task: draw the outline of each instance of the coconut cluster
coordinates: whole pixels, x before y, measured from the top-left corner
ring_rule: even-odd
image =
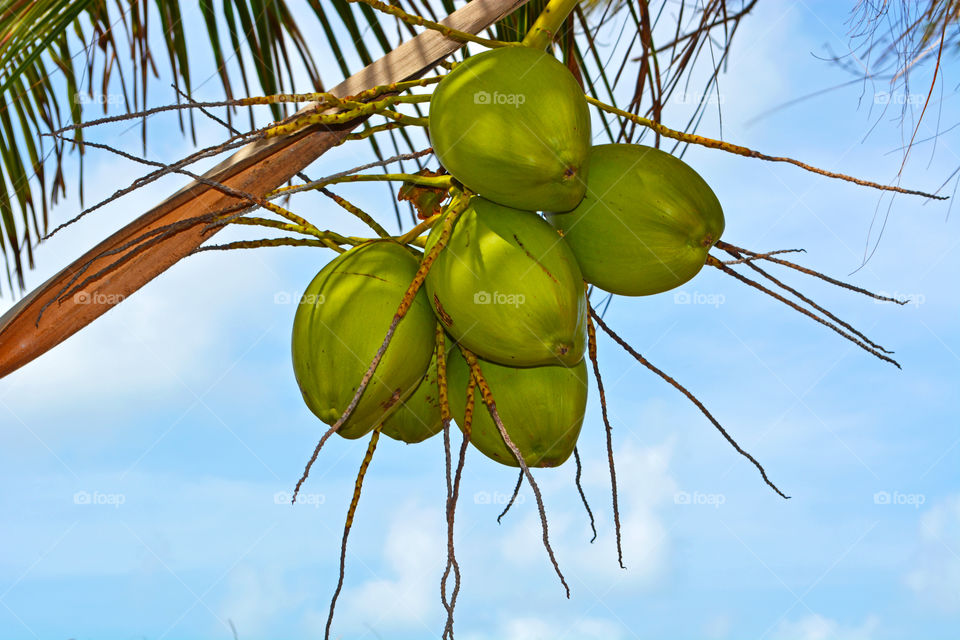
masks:
[[[584,282],[613,293],[630,296],[652,295],[677,287],[696,275],[725,228],[721,205],[707,183],[686,163],[658,149],[632,144],[591,145],[590,114],[582,90],[568,69],[549,54],[522,46],[483,52],[461,63],[439,83],[430,101],[429,131],[434,151],[446,171],[473,194],[396,332],[360,401],[337,433],[357,439],[379,426],[391,437],[413,444],[442,430],[436,353],[437,323],[445,331],[448,397],[454,420],[462,426],[468,410],[472,410],[471,444],[491,459],[513,467],[518,465],[477,392],[472,409],[466,406],[472,372],[457,345],[474,353],[497,404],[498,415],[528,466],[547,467],[561,465],[574,451],[587,402],[586,347],[588,308]],[[295,316],[292,345],[294,369],[307,406],[324,422],[334,425],[350,403],[419,265],[420,253],[387,239],[354,248],[331,261],[313,280]],[[427,253],[438,242],[442,225],[436,224],[426,242]]]

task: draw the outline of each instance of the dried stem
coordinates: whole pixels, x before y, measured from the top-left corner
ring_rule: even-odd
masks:
[[[889,354],[893,353],[870,339],[861,332],[848,323],[844,321],[828,310],[815,302],[802,293],[786,284],[751,262],[753,256],[744,260],[748,267],[765,277],[783,290],[790,293],[811,307],[815,309],[847,330],[864,341],[868,345],[884,353]],[[726,249],[726,252],[739,259],[742,259],[742,254],[733,249]],[[723,264],[730,264],[726,260]]]
[[[331,627],[337,600],[342,589],[345,575],[345,560],[348,537],[351,529],[361,493],[364,478],[375,451],[380,436],[382,425],[376,427],[371,435],[367,449],[359,469],[352,498],[345,521],[340,554],[338,582],[330,603],[329,611],[325,629],[325,640],[329,640]]]
[[[448,603],[447,610],[448,614],[443,637],[453,640],[454,612],[461,584],[461,576],[459,564],[456,559],[454,548],[454,522],[466,452],[471,437],[474,403],[475,383],[472,377],[468,382],[466,394],[465,416],[463,426],[463,436],[459,453],[458,462],[447,507],[448,543],[448,552],[447,565],[441,583],[441,593],[444,600],[445,587],[451,568],[453,569],[454,585]]]
[[[785,253],[794,253],[805,252],[805,249],[782,249],[768,252],[761,254],[757,254],[732,260],[728,260],[722,261],[723,264],[730,265],[742,264],[760,260],[768,259],[772,256]]]
[[[521,469],[518,474],[518,478],[510,498],[507,504],[497,518],[497,523],[500,524],[502,519],[508,512],[514,504],[519,492],[524,476],[523,470]]]
[[[344,209],[365,223],[379,236],[383,238],[390,237],[390,235],[370,214],[364,211],[344,198],[332,192],[325,188],[321,188],[320,192],[331,199]]]
[[[742,146],[694,134],[687,133],[668,128],[660,123],[612,106],[587,95],[587,101],[602,110],[616,115],[648,128],[660,135],[683,142],[721,150],[742,156],[772,162],[788,163],[813,173],[884,191],[890,191],[910,195],[916,195],[937,200],[947,200],[947,196],[940,196],[916,190],[906,189],[898,186],[886,185],[864,180],[845,174],[827,171],[788,157],[770,156]]]
[[[625,569],[623,561],[621,528],[618,491],[613,449],[612,428],[608,415],[605,394],[599,364],[597,352],[597,344],[595,328],[592,320],[588,314],[587,323],[588,345],[588,355],[591,361],[600,399],[602,416],[605,428],[606,446],[611,483],[612,508],[614,519],[615,533],[618,563],[621,568]],[[592,306],[590,312],[593,313]]]
[[[798,271],[825,281],[841,288],[856,292],[876,300],[895,303],[901,305],[906,305],[909,301],[881,295],[845,282],[836,279],[798,264],[778,258],[768,256],[763,259]],[[725,251],[729,249],[752,256],[759,256],[755,252],[733,245],[724,241],[717,241],[715,244],[716,247]]]
[[[249,240],[235,241],[222,244],[202,246],[191,252],[191,254],[196,254],[208,251],[224,251],[240,249],[250,249],[289,246],[301,246],[333,249],[339,253],[345,253],[344,249],[338,246],[329,244],[328,242],[306,238],[268,238],[257,240]]]
[[[591,306],[589,311],[594,320],[604,331],[641,364],[670,384],[688,398],[714,426],[735,450],[750,461],[759,471],[765,483],[783,498],[790,499],[769,478],[764,468],[753,456],[743,449],[739,445],[719,423],[699,400],[693,394],[671,377],[651,363],[634,349],[603,322],[603,321]]]
[[[582,467],[580,457],[577,446],[574,449],[574,455],[576,467],[575,484],[581,499],[589,518],[590,526],[593,535],[589,542],[592,544],[596,540],[597,534],[594,517],[581,483]]]
[[[471,352],[461,346],[460,349],[469,365],[474,379],[479,388],[484,402],[505,443],[513,454],[533,491],[537,504],[542,526],[542,540],[551,562],[565,590],[568,599],[570,596],[570,589],[561,571],[549,541],[547,518],[540,490],[525,461],[522,454],[510,437],[499,415],[493,394],[483,375],[476,356]]]
[[[706,263],[717,268],[738,280],[772,297],[804,315],[827,327],[864,350],[878,358],[894,365],[899,369],[901,368],[898,362],[863,341],[832,322],[826,320],[770,289],[742,275],[723,264],[712,255],[708,255]]]

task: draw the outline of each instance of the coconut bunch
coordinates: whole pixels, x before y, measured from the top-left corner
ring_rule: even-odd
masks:
[[[359,399],[354,398],[425,255],[389,239],[365,243],[338,256],[313,279],[295,316],[292,346],[295,373],[308,408],[345,438],[359,438],[378,428],[394,439],[415,444],[439,432],[444,424],[441,397],[447,397],[452,417],[467,432],[471,445],[496,462],[516,466],[554,467],[569,459],[576,446],[587,402],[586,353],[589,317],[585,283],[618,295],[652,295],[680,286],[698,273],[724,229],[723,213],[714,192],[694,170],[675,157],[654,148],[630,144],[591,145],[589,106],[574,76],[554,57],[530,47],[503,47],[472,56],[443,78],[430,99],[429,132],[435,155],[463,193],[464,202],[451,226],[436,222],[423,247],[428,256],[442,238],[444,242]],[[480,392],[473,393],[479,383],[492,393],[505,436]]]

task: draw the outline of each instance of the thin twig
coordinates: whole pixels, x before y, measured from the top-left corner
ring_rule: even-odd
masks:
[[[615,341],[640,363],[679,391],[689,399],[713,425],[736,451],[749,460],[759,471],[765,483],[783,498],[790,499],[769,478],[764,468],[753,456],[743,449],[739,445],[719,423],[699,400],[689,391],[670,376],[655,366],[635,350],[609,327],[603,321],[591,306],[589,312],[599,326]]]
[[[570,589],[562,573],[549,540],[547,519],[540,490],[519,449],[510,437],[499,415],[493,394],[483,375],[476,356],[460,345],[461,352],[467,361],[485,404],[506,445],[512,452],[533,491],[537,504],[542,526],[542,540],[554,569],[557,574],[566,593],[566,597],[570,598]]]
[[[764,293],[783,303],[802,314],[825,326],[879,359],[886,361],[901,369],[900,363],[867,344],[860,339],[844,330],[837,325],[813,313],[756,281],[750,279],[723,264],[712,255],[708,255],[706,264],[713,266],[747,285]]]
[[[906,305],[909,301],[881,295],[831,277],[798,264],[786,260],[767,256],[765,260],[790,268],[825,281],[841,288],[856,292],[876,300],[895,303],[899,305]],[[715,244],[716,247],[723,250],[731,249],[749,255],[758,255],[751,251],[731,244],[724,241],[717,241]]]
[[[375,451],[381,431],[382,425],[378,425],[373,431],[356,479],[352,499],[347,512],[342,539],[339,566],[339,575],[337,585],[331,600],[325,631],[325,640],[329,640],[335,606],[343,585],[345,574],[345,560],[348,538],[359,501],[364,478]]]
[[[506,515],[513,505],[518,495],[524,476],[522,469],[518,472],[518,478],[510,498],[507,504],[497,518],[497,523],[501,524],[502,518]]]
[[[605,428],[606,445],[611,485],[612,507],[614,519],[617,555],[619,566],[624,569],[622,546],[621,529],[617,480],[614,459],[612,435],[612,427],[608,417],[607,406],[597,352],[597,344],[595,328],[589,315],[587,321],[588,347],[588,354],[591,361],[600,399],[602,416]],[[594,309],[590,308],[591,314]]]
[[[574,456],[576,465],[575,484],[581,499],[589,518],[590,526],[593,535],[589,542],[592,544],[596,540],[597,534],[594,517],[581,483],[582,468],[581,461],[577,446],[574,449]]]

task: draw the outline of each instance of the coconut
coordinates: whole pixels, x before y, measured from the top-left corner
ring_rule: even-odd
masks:
[[[552,366],[520,368],[505,366],[478,359],[481,370],[493,394],[498,413],[510,438],[519,450],[526,464],[532,467],[555,467],[563,463],[573,452],[580,432],[587,400],[588,385],[585,359],[574,367]],[[507,466],[519,466],[513,453],[507,446],[481,397],[480,390],[475,389],[470,443],[485,455]],[[469,365],[457,350],[449,357],[448,370],[449,401],[454,419],[463,428],[466,404],[466,391],[470,373]]]
[[[293,368],[306,405],[326,424],[335,424],[351,401],[363,377],[381,344],[398,307],[419,266],[419,260],[412,252],[392,241],[376,241],[352,249],[334,259],[321,270],[307,288],[295,314],[292,339]],[[396,409],[412,393],[423,378],[435,347],[436,321],[428,300],[421,289],[396,331],[358,405],[337,433],[347,438],[358,438],[369,432]]]
[[[511,366],[535,366],[553,364],[574,365],[582,359],[585,347],[586,303],[582,276],[575,257],[550,225],[537,215],[503,206],[475,196],[456,222],[446,247],[441,251],[426,278],[427,293],[444,328],[460,343],[483,358]],[[428,252],[439,236],[441,225],[436,225],[427,239]]]
[[[426,374],[410,397],[400,403],[399,407],[383,422],[382,433],[397,440],[412,444],[424,441],[442,430],[442,419],[440,405],[436,357],[435,354],[428,367]]]
[[[683,161],[665,152],[647,146],[624,144],[609,144],[592,147],[587,192],[582,202],[573,211],[546,213],[546,219],[559,230],[577,258],[586,281],[612,293],[631,296],[655,294],[677,287],[693,278],[704,265],[709,250],[720,237],[724,229],[724,216],[718,198],[701,176]]]
[[[436,155],[446,170],[470,189],[498,203],[525,210],[569,210],[576,206],[584,195],[590,139],[590,116],[583,92],[573,76],[562,63],[544,52],[525,47],[507,47],[487,51],[471,57],[459,65],[440,82],[431,97],[429,120],[430,139]]]

